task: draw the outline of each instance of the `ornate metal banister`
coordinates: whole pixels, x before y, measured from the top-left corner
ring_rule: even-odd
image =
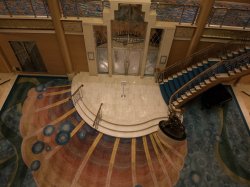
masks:
[[[235,47],[236,49],[236,45],[234,43],[235,41],[233,40],[225,44],[220,43],[214,44],[212,44],[205,48],[199,51],[184,59],[182,59],[178,61],[172,65],[168,67],[164,70],[160,72],[156,72],[156,81],[160,83],[163,82],[164,79],[172,75],[185,68],[201,61],[209,57],[213,57],[218,55],[220,53],[224,53],[228,51],[229,49],[231,50]],[[237,48],[239,48],[239,45],[237,45]]]
[[[174,109],[172,104],[174,100],[175,100],[185,93],[185,92],[198,85],[203,81],[204,81],[210,77],[215,75],[219,73],[219,69],[221,66],[225,66],[227,69],[229,71],[242,65],[244,65],[245,61],[246,60],[250,58],[250,52],[248,52],[246,53],[234,58],[234,59],[227,60],[223,60],[215,64],[192,79],[177,90],[173,93],[169,100],[170,107],[173,111]]]

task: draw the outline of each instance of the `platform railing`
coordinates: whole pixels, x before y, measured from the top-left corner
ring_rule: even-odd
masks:
[[[98,129],[99,123],[102,118],[102,113],[101,108],[102,110],[103,103],[101,103],[99,107],[98,111],[95,118],[93,125],[94,128]]]
[[[234,71],[235,68],[239,68],[240,66],[245,65],[246,61],[249,60],[250,56],[250,52],[248,52],[232,59],[228,60],[223,60],[217,63],[212,66],[195,77],[185,84],[180,88],[173,93],[169,100],[170,106],[172,110],[174,110],[173,107],[172,103],[192,88],[194,88],[200,84],[198,83],[204,82],[211,77],[216,75],[217,74],[221,73],[220,70],[223,65],[225,67],[227,71]]]
[[[84,85],[83,84],[81,85],[75,90],[71,96],[71,100],[72,100],[74,104],[77,104],[79,100],[81,100],[83,97],[82,93],[82,89],[81,89]]]

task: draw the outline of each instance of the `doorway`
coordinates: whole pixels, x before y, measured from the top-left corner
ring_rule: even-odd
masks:
[[[140,70],[140,65],[142,50],[140,49],[122,48],[113,48],[113,72],[114,74],[133,75],[138,75]]]

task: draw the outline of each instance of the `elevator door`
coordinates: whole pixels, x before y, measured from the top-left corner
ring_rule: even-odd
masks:
[[[138,75],[139,73],[141,56],[142,50],[138,49],[117,48],[116,48],[114,48],[113,51],[113,72],[114,74],[131,75]]]

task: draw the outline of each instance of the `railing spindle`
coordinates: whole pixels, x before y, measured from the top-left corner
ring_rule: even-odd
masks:
[[[5,7],[8,11],[10,17],[14,16],[13,15],[9,8],[7,3],[6,0],[3,0]]]

